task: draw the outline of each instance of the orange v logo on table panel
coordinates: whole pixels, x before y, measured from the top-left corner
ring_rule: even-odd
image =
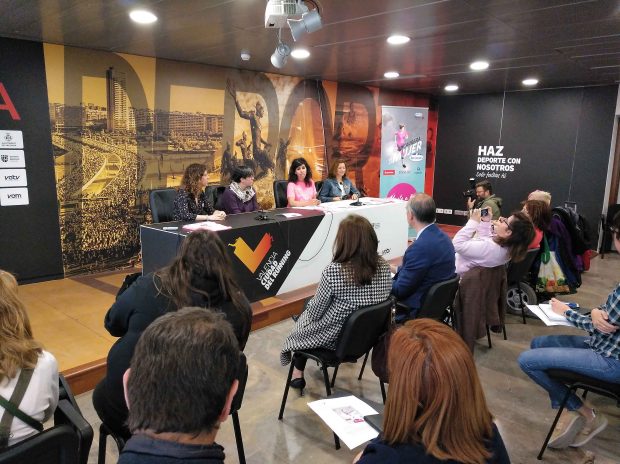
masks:
[[[234,253],[252,273],[254,273],[264,258],[271,247],[273,239],[271,235],[266,232],[255,249],[253,250],[249,247],[243,238],[239,237],[233,244],[228,245],[235,248]]]

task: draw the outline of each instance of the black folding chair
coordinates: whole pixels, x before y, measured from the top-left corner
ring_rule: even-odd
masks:
[[[417,314],[416,318],[427,318],[443,322],[455,322],[453,305],[455,297],[459,287],[459,283],[460,277],[457,275],[452,278],[435,284],[428,290],[421,307]]]
[[[153,223],[168,222],[173,220],[173,213],[174,201],[178,191],[174,188],[166,188],[164,189],[155,189],[150,191],[149,198],[149,203],[153,219]]]
[[[350,314],[345,322],[335,350],[321,349],[303,350],[292,352],[293,357],[299,356],[314,360],[318,363],[323,374],[327,396],[331,396],[339,366],[342,362],[355,362],[372,348],[383,333],[385,329],[393,302],[389,299],[381,303],[361,308]],[[278,418],[282,420],[295,363],[291,362]],[[329,381],[328,367],[335,367],[331,382]],[[340,448],[339,438],[334,434],[336,449]]]
[[[239,386],[231,405],[230,414],[232,418],[239,460],[239,464],[245,464],[245,456],[242,436],[238,414],[238,412],[242,405],[244,393],[248,377],[248,368],[246,356],[242,353],[241,354],[238,376]]]
[[[559,409],[548,433],[537,457],[540,461],[545,450],[571,393],[575,392],[580,388],[584,390],[583,397],[590,391],[613,399],[617,402],[617,406],[620,407],[620,384],[608,382],[588,377],[578,373],[570,371],[555,369],[547,370],[547,373],[552,379],[567,385],[568,389],[560,405]]]
[[[282,208],[287,207],[288,203],[286,192],[287,190],[288,181],[284,180],[275,180],[273,183],[274,200],[276,208]]]
[[[516,263],[511,261],[508,265],[507,270],[507,283],[508,287],[507,294],[507,301],[508,307],[520,307],[523,323],[526,324],[526,304],[536,304],[536,301],[530,301],[531,295],[533,291],[529,292],[525,292],[523,286],[528,284],[522,282],[524,277],[526,276],[540,251],[538,248],[527,251],[525,258],[521,261]]]

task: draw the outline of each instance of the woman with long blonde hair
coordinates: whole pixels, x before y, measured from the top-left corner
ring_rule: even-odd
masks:
[[[58,402],[58,365],[53,355],[46,351],[42,347],[33,337],[29,319],[24,304],[18,296],[18,285],[14,275],[0,269],[0,396],[37,422],[42,423],[51,416]],[[0,425],[0,449],[5,446],[10,446],[38,432],[38,430],[14,416],[8,426]],[[0,416],[4,418],[9,412],[0,404]]]
[[[456,332],[440,322],[428,319],[417,319],[408,322],[392,335],[388,355],[388,367],[390,375],[390,387],[384,413],[383,434],[369,444],[356,462],[360,464],[414,462],[420,464],[458,463],[473,464],[505,464],[510,462],[504,444],[488,409],[471,352]]]

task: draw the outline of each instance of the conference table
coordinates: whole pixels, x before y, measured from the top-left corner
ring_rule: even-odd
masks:
[[[378,253],[388,260],[402,256],[407,246],[408,228],[405,211],[406,201],[389,198],[363,198],[361,206],[354,206],[352,201],[324,203],[316,207],[281,208],[267,211],[229,215],[224,221],[210,222],[170,222],[144,225],[140,225],[143,267],[143,275],[155,271],[169,264],[176,255],[184,239],[195,230],[214,230],[228,247],[234,273],[251,302],[295,290],[319,282],[323,269],[332,261],[332,249],[340,222],[350,214],[357,214],[367,218],[377,233],[379,242]]]

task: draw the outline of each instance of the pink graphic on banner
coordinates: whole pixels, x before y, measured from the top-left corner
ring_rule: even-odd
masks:
[[[389,190],[387,197],[390,198],[394,198],[402,200],[409,200],[410,197],[417,192],[415,188],[411,185],[407,183],[399,183]]]

